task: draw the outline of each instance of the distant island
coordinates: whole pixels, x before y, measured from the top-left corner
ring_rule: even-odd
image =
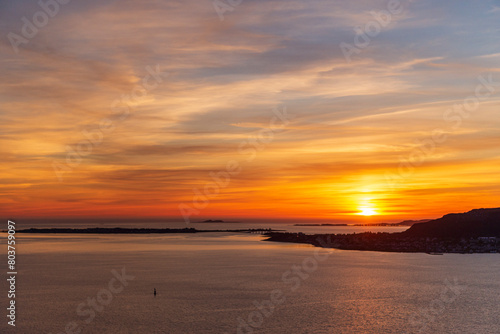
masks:
[[[354,227],[363,226],[393,226],[397,227],[402,226],[411,226],[418,223],[422,223],[431,221],[431,219],[423,219],[421,220],[407,220],[397,223],[385,223],[363,224],[358,224],[336,223],[325,223],[319,224],[315,223],[309,224],[294,224],[294,226],[323,226],[327,227],[332,226],[356,226]]]
[[[214,220],[208,219],[210,220],[207,220],[195,222],[193,223],[222,223],[226,224],[241,223],[238,221],[230,221],[218,220]]]
[[[350,225],[343,223],[345,224],[337,224],[329,223],[325,223],[323,224],[295,224],[292,226],[348,226]]]
[[[302,233],[281,233],[273,232],[267,233],[268,241],[303,243],[311,244],[320,247],[350,250],[382,251],[387,252],[423,252],[431,254],[454,253],[500,253],[500,207],[491,209],[477,209],[464,213],[448,214],[438,219],[413,224],[407,231],[396,233],[374,233],[370,232],[349,234],[316,234],[310,235]]]

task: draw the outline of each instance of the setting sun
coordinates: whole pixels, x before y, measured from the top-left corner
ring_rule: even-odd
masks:
[[[375,209],[367,207],[362,207],[361,209],[360,207],[360,212],[358,213],[359,215],[368,216],[377,215],[377,213]]]

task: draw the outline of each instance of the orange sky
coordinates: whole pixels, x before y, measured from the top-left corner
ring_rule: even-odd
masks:
[[[30,18],[41,8],[34,2],[1,3],[0,28],[5,36],[0,43],[2,82],[0,86],[0,146],[2,151],[0,205],[0,217],[183,217],[194,221],[207,218],[275,218],[365,221],[389,221],[438,217],[449,212],[464,212],[477,207],[500,207],[500,120],[498,112],[500,85],[500,36],[496,30],[500,10],[492,0],[473,5],[427,1],[404,5],[368,44],[346,59],[340,43],[355,45],[355,28],[375,21],[370,11],[387,10],[387,1],[328,2],[291,0],[262,2],[244,1],[221,20],[210,2],[180,1],[91,1],[64,5],[28,42],[13,46],[8,33],[22,36],[23,16]]]

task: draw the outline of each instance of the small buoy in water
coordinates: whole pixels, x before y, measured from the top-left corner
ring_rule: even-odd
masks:
[[[156,288],[154,288],[154,295],[156,298]]]

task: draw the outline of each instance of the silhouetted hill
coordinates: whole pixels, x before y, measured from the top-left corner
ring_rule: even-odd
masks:
[[[489,237],[500,237],[500,208],[492,208],[490,209],[475,209],[465,213],[460,213],[448,214],[438,219],[423,223],[419,223],[415,224],[406,231],[400,234],[410,237],[439,237],[466,238]]]
[[[413,226],[415,224],[419,223],[423,223],[431,221],[433,219],[424,219],[420,220],[406,220],[399,223],[393,225],[404,226]]]

